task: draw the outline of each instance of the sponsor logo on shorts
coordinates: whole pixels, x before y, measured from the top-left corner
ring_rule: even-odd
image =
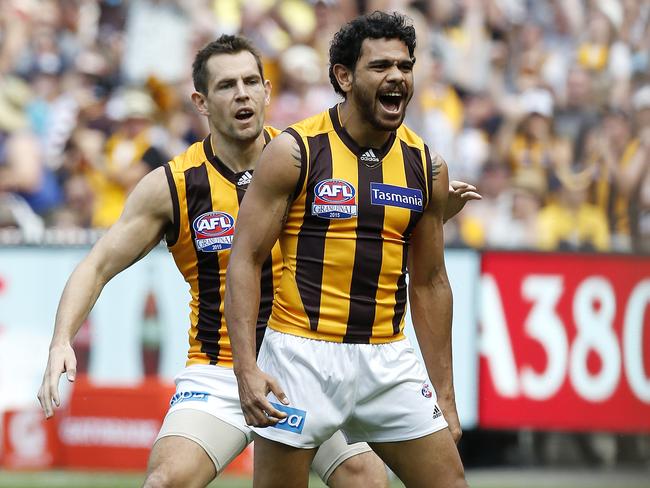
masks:
[[[344,180],[338,179],[328,179],[319,182],[314,189],[314,200],[312,204],[312,215],[323,218],[330,219],[345,219],[357,216],[356,190],[353,185]]]
[[[419,212],[423,212],[423,195],[421,190],[381,183],[371,182],[371,202],[373,205],[392,206],[408,209]]]
[[[302,433],[306,418],[306,411],[293,408],[283,405],[271,402],[271,403],[276,409],[286,413],[288,416],[281,420],[275,425],[273,427],[298,434]]]
[[[442,413],[438,406],[439,405],[435,405],[433,412],[433,419],[436,419],[442,416]]]
[[[426,398],[431,398],[433,394],[430,385],[427,383],[423,383],[421,391],[422,395]]]
[[[210,394],[206,392],[192,391],[185,391],[181,392],[178,392],[173,395],[170,402],[170,407],[182,402],[189,401],[198,401],[207,402]]]
[[[212,252],[219,251],[231,248],[234,233],[235,223],[235,219],[227,213],[218,211],[204,213],[196,218],[192,224],[195,234],[195,241],[197,250],[204,252]]]

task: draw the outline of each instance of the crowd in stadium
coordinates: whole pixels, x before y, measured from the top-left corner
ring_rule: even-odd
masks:
[[[483,248],[650,252],[650,2],[634,0],[351,0],[6,0],[0,3],[0,228],[13,228],[31,234],[45,228],[73,232],[80,229],[107,228],[118,218],[127,193],[143,175],[206,135],[206,126],[190,104],[192,58],[200,47],[224,32],[245,34],[261,49],[274,91],[266,122],[281,128],[338,103],[327,74],[328,41],[341,24],[360,13],[378,9],[403,11],[412,18],[418,35],[415,94],[406,120],[448,163],[451,178],[475,184],[483,195],[445,227],[447,244]]]

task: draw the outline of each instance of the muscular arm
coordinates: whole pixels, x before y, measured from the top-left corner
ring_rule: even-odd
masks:
[[[438,397],[438,401],[449,424],[450,431],[457,442],[460,437],[460,428],[456,411],[452,372],[451,333],[452,311],[452,295],[444,263],[443,217],[446,206],[449,186],[447,167],[443,160],[438,157],[433,159],[434,164],[438,166],[438,174],[434,178],[431,198],[427,208],[412,235],[409,253],[409,297],[414,327],[429,377],[433,383]]]
[[[74,381],[76,365],[76,360],[71,344],[80,327],[87,317],[106,283],[117,274],[130,266],[147,254],[161,239],[172,218],[172,208],[171,197],[163,168],[159,168],[146,176],[135,188],[127,200],[124,210],[120,218],[94,246],[90,252],[75,269],[66,283],[57,311],[53,336],[50,346],[48,363],[38,395],[39,400],[47,418],[54,414],[52,403],[59,406],[58,382],[62,373],[66,371],[68,380]]]
[[[225,314],[233,351],[234,371],[237,376],[242,407],[246,421],[249,425],[266,426],[276,422],[265,416],[265,411],[273,418],[283,418],[283,414],[274,409],[266,399],[266,394],[272,390],[281,401],[284,396],[272,378],[265,375],[257,368],[255,353],[255,327],[259,308],[261,267],[279,236],[300,174],[300,151],[295,140],[289,134],[281,134],[269,144],[263,153],[250,186],[240,208],[226,279]]]

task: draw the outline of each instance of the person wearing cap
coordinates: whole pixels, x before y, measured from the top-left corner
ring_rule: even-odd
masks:
[[[106,141],[100,154],[91,155],[86,159],[97,162],[88,175],[88,181],[95,194],[92,222],[93,227],[107,228],[117,221],[121,213],[128,194],[141,178],[150,171],[165,163],[168,159],[157,140],[157,132],[153,123],[156,110],[155,102],[147,92],[139,89],[127,89],[117,98],[113,100],[110,108],[113,118],[118,121],[118,128]]]

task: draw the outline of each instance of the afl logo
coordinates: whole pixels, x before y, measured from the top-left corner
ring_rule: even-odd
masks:
[[[201,215],[194,220],[193,225],[197,250],[205,252],[213,252],[231,248],[235,225],[235,219],[226,212],[208,212]]]
[[[357,215],[356,192],[354,187],[349,182],[339,179],[329,179],[318,182],[314,189],[314,200],[312,206],[312,215],[329,219],[346,219]]]

